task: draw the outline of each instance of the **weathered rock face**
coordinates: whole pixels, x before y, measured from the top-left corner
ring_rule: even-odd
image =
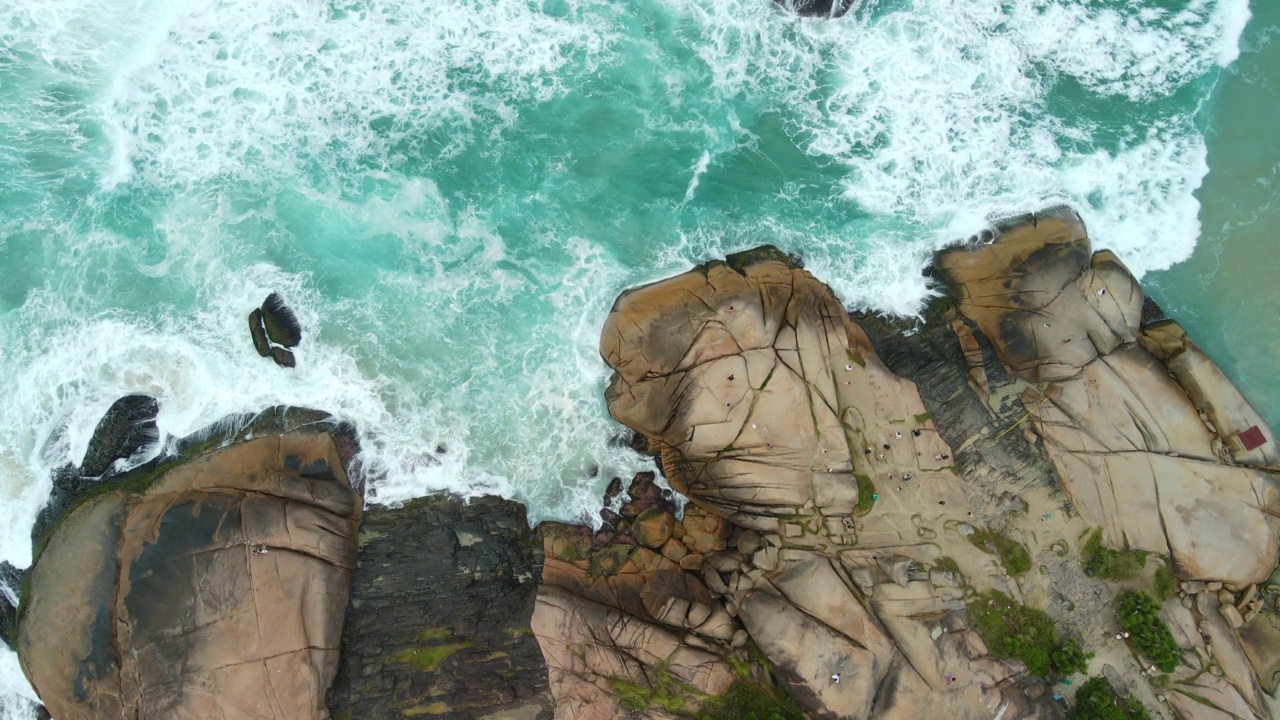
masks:
[[[1019,395],[1072,501],[1086,519],[1103,527],[1110,544],[1171,554],[1183,578],[1224,581],[1245,585],[1265,579],[1276,564],[1280,527],[1280,479],[1261,467],[1275,464],[1278,451],[1272,431],[1216,366],[1169,320],[1142,327],[1143,290],[1111,252],[1093,253],[1082,222],[1070,209],[1058,209],[1005,222],[994,241],[943,252],[938,259],[939,273],[952,288],[960,310],[990,340],[1005,367],[1026,384]],[[1247,447],[1250,434],[1263,440],[1257,447]]]
[[[615,304],[602,333],[601,353],[616,373],[606,394],[612,415],[641,434],[660,455],[669,482],[693,501],[700,515],[727,518],[726,544],[680,560],[744,627],[768,657],[790,694],[813,717],[829,718],[1048,717],[1051,710],[1026,698],[1020,664],[994,659],[963,618],[963,591],[952,574],[942,570],[944,555],[975,588],[1019,592],[998,563],[965,539],[973,518],[966,489],[913,384],[891,373],[828,288],[779,252],[761,249],[712,263],[675,278],[625,293]]]
[[[527,720],[548,719],[553,715],[546,666],[529,626],[543,561],[540,547],[529,530],[523,505],[489,496],[468,503],[448,498],[418,499],[402,508],[369,507],[361,528],[358,562],[343,636],[341,665],[328,703],[334,717],[364,720],[395,720],[424,717]]]
[[[538,527],[547,558],[532,625],[546,660],[558,719],[590,720],[629,717],[672,717],[659,708],[631,712],[619,703],[610,686],[622,681],[638,688],[655,689],[671,679],[707,696],[724,694],[736,676],[727,658],[744,654],[735,651],[745,635],[697,574],[684,570],[682,564],[700,568],[701,553],[726,548],[727,523],[692,508],[681,522],[675,520],[672,503],[659,492],[649,476],[641,475],[630,485],[630,501],[615,518],[616,526],[592,537],[587,528],[548,523]]]
[[[230,439],[217,434],[194,441],[182,458],[151,462],[103,486],[58,521],[48,538],[37,538],[38,553],[19,620],[18,644],[23,670],[52,714],[60,719],[247,717],[310,720],[328,717],[323,697],[336,672],[343,615],[355,560],[361,499],[348,483],[345,468],[349,459],[331,434],[337,425],[314,412],[273,409]]]

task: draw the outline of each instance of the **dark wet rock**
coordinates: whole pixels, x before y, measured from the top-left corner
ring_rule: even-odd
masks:
[[[0,592],[0,639],[11,649],[16,647],[17,608],[16,605],[17,597],[23,584],[24,571],[18,569],[6,562],[0,562],[0,584],[8,588],[9,592]]]
[[[159,410],[158,399],[147,395],[135,394],[125,396],[114,402],[99,422],[90,441],[80,468],[80,474],[86,477],[98,477],[106,474],[117,460],[129,459],[158,440],[159,435],[156,420]]]
[[[1140,324],[1144,327],[1162,322],[1168,320],[1169,318],[1160,305],[1153,299],[1148,296],[1144,298],[1141,314]]]
[[[618,448],[627,447],[644,456],[653,456],[653,452],[650,450],[648,442],[644,435],[635,432],[628,429],[624,429],[611,437],[608,444],[612,447]],[[619,483],[622,481],[617,479]]]
[[[249,328],[251,336],[256,352],[262,357],[270,357],[271,353],[270,342],[267,337],[265,328],[263,324],[263,314],[261,308],[255,308],[249,316]]]
[[[853,0],[775,0],[779,4],[801,16],[810,17],[839,17],[845,14],[853,4]]]
[[[611,503],[613,499],[620,495],[623,487],[621,478],[617,477],[613,477],[607,487],[603,502],[607,505]]]
[[[271,346],[271,356],[278,366],[288,368],[292,368],[296,367],[296,360],[294,354],[289,350],[279,346]]]
[[[617,525],[622,519],[620,515],[606,507],[600,511],[600,516],[606,525],[612,527]]]
[[[289,348],[297,346],[301,340],[301,324],[292,310],[284,302],[279,294],[273,292],[267,297],[262,306],[262,317],[266,334],[272,343]]]
[[[290,350],[299,344],[302,336],[300,322],[292,310],[284,302],[279,294],[273,292],[267,297],[262,306],[251,313],[248,320],[250,333],[256,350],[261,357],[270,357],[281,367],[292,368],[296,366],[296,358]]]
[[[634,519],[646,510],[653,507],[660,507],[674,514],[675,508],[669,495],[664,495],[664,489],[658,486],[652,473],[644,472],[636,475],[628,490],[629,499],[618,512],[623,518]]]
[[[98,424],[88,446],[80,469],[68,463],[52,471],[52,488],[49,499],[38,515],[32,530],[32,538],[39,544],[56,522],[110,477],[116,461],[132,458],[159,439],[159,432],[155,420],[159,407],[157,399],[146,395],[127,395],[113,403]]]
[[[487,496],[467,503],[448,498],[424,498],[397,509],[374,507],[367,511],[362,528],[358,564],[343,640],[342,662],[328,702],[333,717],[383,720],[420,717],[457,718],[505,717],[520,718],[551,718],[552,707],[544,661],[530,630],[530,618],[542,572],[542,554],[528,527],[523,505]]]

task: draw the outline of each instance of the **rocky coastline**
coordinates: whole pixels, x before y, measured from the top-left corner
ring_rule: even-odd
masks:
[[[601,503],[601,530],[549,522],[530,529],[522,506],[506,499],[425,498],[396,509],[365,505],[354,430],[320,411],[286,407],[230,418],[150,461],[140,455],[154,435],[155,400],[133,395],[112,406],[81,465],[58,471],[53,499],[34,529],[36,559],[30,572],[9,572],[22,602],[0,618],[34,688],[58,720],[136,718],[396,719],[817,718],[1158,718],[1263,720],[1280,716],[1280,450],[1273,432],[1212,361],[1148,299],[1118,257],[1093,250],[1080,217],[1066,207],[1002,220],[988,232],[939,253],[929,269],[941,293],[916,321],[849,313],[799,259],[767,246],[620,295],[601,330],[601,358],[615,372],[605,395],[610,413],[657,459],[676,497],[649,476],[615,480]],[[260,354],[290,368],[302,329],[275,295],[249,321]]]

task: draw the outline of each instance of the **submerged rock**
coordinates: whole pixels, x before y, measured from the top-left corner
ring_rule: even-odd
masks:
[[[781,6],[802,16],[835,18],[844,15],[853,4],[854,0],[774,0]]]
[[[250,716],[264,718],[311,720],[327,717],[323,697],[337,669],[341,628],[356,551],[356,533],[362,502],[347,480],[346,462],[332,434],[342,428],[309,412],[274,409],[233,434],[210,433],[188,443],[183,457],[159,459],[106,483],[55,522],[48,538],[39,538],[27,596],[23,600],[17,638],[22,669],[51,713],[60,720],[86,719]]]

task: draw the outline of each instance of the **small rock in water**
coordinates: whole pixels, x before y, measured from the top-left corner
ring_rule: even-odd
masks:
[[[255,349],[261,357],[270,357],[270,342],[267,337],[265,328],[263,324],[263,315],[260,308],[255,308],[249,317],[249,328]]]
[[[286,305],[278,293],[273,292],[266,299],[260,308],[255,309],[249,316],[249,329],[256,350],[260,356],[271,357],[279,366],[291,368],[296,367],[296,359],[290,349],[295,347],[301,342],[301,325],[293,311]]]
[[[272,346],[271,351],[272,358],[280,367],[292,368],[296,367],[296,361],[295,357],[291,351],[285,348],[278,346]]]
[[[293,311],[286,305],[278,293],[273,292],[266,299],[261,307],[263,322],[267,336],[272,343],[289,348],[297,347],[301,340],[301,325]]]

